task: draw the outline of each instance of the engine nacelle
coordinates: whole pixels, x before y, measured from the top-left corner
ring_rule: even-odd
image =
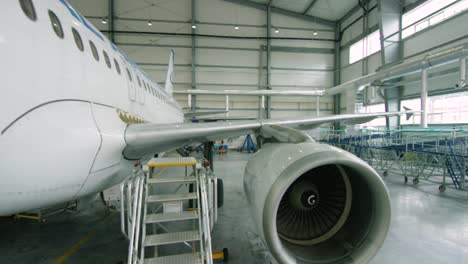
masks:
[[[295,144],[267,144],[250,159],[247,165],[244,178],[244,188],[255,223],[261,236],[276,260],[280,263],[366,263],[370,261],[383,244],[389,228],[391,215],[389,195],[384,183],[378,173],[365,162],[348,152],[328,145],[310,142]]]

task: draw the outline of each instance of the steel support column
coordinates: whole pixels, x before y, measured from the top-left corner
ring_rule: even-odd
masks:
[[[267,69],[266,76],[267,74],[266,83],[266,88],[267,90],[271,90],[271,6],[270,3],[267,7],[267,59]],[[266,118],[271,118],[271,98],[270,96],[266,96]]]
[[[427,109],[428,89],[428,69],[424,69],[422,70],[421,79],[421,96],[420,100],[421,106],[421,128],[428,128],[428,124],[427,120],[428,116]]]
[[[108,30],[110,31],[109,36],[108,35],[110,41],[113,43],[115,42],[115,35],[114,31],[115,31],[114,23],[114,19],[115,9],[114,0],[108,0]]]
[[[341,84],[341,23],[337,23],[336,27],[335,28],[335,35],[334,56],[334,86]],[[341,114],[341,94],[339,93],[334,95],[333,96],[333,114],[336,115]],[[334,122],[332,127],[336,130],[340,130],[340,123],[338,122]]]
[[[196,0],[191,0],[191,31],[192,35],[191,40],[191,57],[192,55],[191,64],[191,87],[192,89],[196,89],[196,39],[195,35],[196,33],[196,28],[192,27],[197,24],[196,23]],[[197,107],[197,99],[196,95],[193,95],[192,100],[192,105],[191,109],[194,113],[195,112]]]
[[[402,5],[400,1],[394,1],[378,0],[378,7],[381,15],[379,24],[381,41],[381,52],[382,62],[383,66],[400,61],[402,58],[401,31],[400,33],[401,25]],[[398,87],[394,89],[386,89],[384,93],[385,97],[385,105],[386,111],[400,111],[400,99],[403,87]],[[386,124],[388,129],[396,128],[399,126],[400,122],[399,116],[386,118]]]
[[[259,58],[258,77],[258,90],[262,90],[263,70],[264,66],[263,65],[263,59],[264,47],[265,46],[261,45],[259,51]],[[264,102],[264,98],[263,96],[259,96],[258,98],[259,102],[258,114],[258,118],[264,118]]]

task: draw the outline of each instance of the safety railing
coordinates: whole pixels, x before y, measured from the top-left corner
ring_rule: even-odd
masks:
[[[464,130],[449,130],[422,130],[372,131],[362,131],[351,135],[342,131],[329,131],[322,134],[320,142],[331,144],[344,149],[360,157],[385,176],[390,174],[403,176],[406,183],[410,177],[415,185],[421,179],[438,184],[441,192],[445,191],[446,186],[461,190],[468,191],[468,186],[465,185],[466,173],[468,162],[468,137]],[[445,182],[447,177],[451,178],[452,183]]]
[[[128,258],[126,263],[138,263],[138,252],[140,249],[139,245],[140,241],[140,232],[142,216],[142,209],[145,186],[145,175],[139,173],[126,180],[120,185],[121,199],[121,209],[120,213],[121,219],[121,232],[129,241]]]
[[[212,258],[211,235],[211,226],[210,222],[211,208],[210,204],[208,202],[208,192],[207,188],[208,184],[208,178],[204,169],[199,171],[198,178],[200,189],[201,207],[199,207],[201,216],[200,218],[201,222],[200,229],[201,227],[201,247],[202,255],[206,261],[207,264],[212,264],[213,262]]]

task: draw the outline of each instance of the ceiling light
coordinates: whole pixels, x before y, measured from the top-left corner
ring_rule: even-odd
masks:
[[[279,33],[279,29],[277,28],[275,28],[274,33],[278,34]]]
[[[101,23],[103,24],[107,24],[107,22],[106,18],[102,18]]]
[[[240,29],[238,28],[240,27],[236,25],[234,28],[236,30]]]
[[[317,36],[318,34],[317,30],[316,32],[315,30],[313,33],[314,36]]]
[[[192,29],[196,29],[196,25],[194,24],[190,27],[192,27]]]
[[[152,21],[148,21],[147,25],[150,26],[152,26]]]

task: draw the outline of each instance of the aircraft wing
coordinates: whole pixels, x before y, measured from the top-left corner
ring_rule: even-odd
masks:
[[[350,114],[320,117],[310,117],[279,119],[263,119],[240,121],[214,122],[204,123],[188,123],[166,124],[165,125],[148,123],[144,124],[135,124],[129,125],[125,133],[125,140],[127,145],[123,153],[126,158],[131,159],[138,159],[145,155],[167,151],[192,142],[200,142],[213,141],[231,137],[239,136],[257,132],[262,128],[275,126],[276,127],[280,126],[299,129],[309,129],[314,128],[326,123],[341,121],[356,124],[362,122],[367,122],[375,118],[388,116],[403,115],[410,115],[415,112],[388,112],[386,113],[356,114]]]

